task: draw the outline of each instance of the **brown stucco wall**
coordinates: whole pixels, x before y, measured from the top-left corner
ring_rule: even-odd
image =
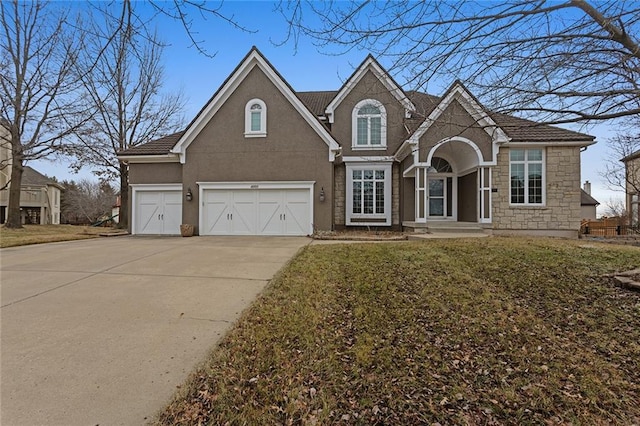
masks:
[[[546,147],[546,205],[538,207],[520,206],[509,206],[509,148],[501,148],[498,155],[498,164],[493,171],[493,186],[498,191],[493,193],[493,229],[495,234],[531,234],[576,237],[580,226],[581,213],[580,196],[580,156],[579,147]]]
[[[180,183],[182,180],[182,164],[178,163],[161,163],[149,164],[131,163],[129,166],[129,184],[165,184]]]
[[[197,224],[199,203],[196,182],[265,181],[315,181],[314,194],[314,226],[320,230],[330,230],[332,219],[333,182],[332,178],[333,166],[329,161],[329,150],[326,144],[259,68],[254,68],[188,147],[186,153],[186,163],[183,169],[184,186],[194,188],[194,202],[183,204],[183,222]],[[267,136],[260,138],[244,138],[244,114],[246,103],[255,97],[264,100],[267,108]],[[324,188],[326,202],[319,202],[319,192]]]
[[[339,105],[334,114],[334,122],[331,126],[331,132],[341,144],[343,156],[380,156],[393,155],[408,135],[404,128],[404,108],[398,101],[384,86],[372,72],[368,71]],[[387,150],[352,150],[352,113],[356,104],[365,99],[375,99],[384,105],[387,116]]]
[[[412,176],[412,178],[402,178],[402,193],[403,197],[402,202],[402,221],[415,221],[415,180]]]
[[[460,136],[468,139],[475,143],[482,153],[484,161],[491,161],[492,157],[492,142],[490,137],[485,130],[478,126],[474,120],[458,101],[454,100],[445,110],[435,123],[434,122],[420,139],[419,146],[419,161],[424,162],[431,148],[437,143],[443,139],[456,136]],[[446,152],[448,147],[445,145],[438,149]],[[435,155],[438,156],[438,150]]]
[[[475,171],[464,176],[458,178],[458,221],[467,222],[478,222],[478,217],[477,209],[478,201],[478,192],[477,173]]]

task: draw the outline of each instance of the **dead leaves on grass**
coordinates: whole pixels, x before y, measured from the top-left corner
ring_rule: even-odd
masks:
[[[606,285],[593,271],[611,270],[640,261],[639,251],[614,248],[592,252],[564,242],[523,242],[499,239],[492,241],[397,245],[320,247],[307,250],[293,262],[214,353],[207,367],[195,374],[185,394],[166,409],[161,419],[164,424],[379,424],[638,423],[640,411],[634,403],[640,398],[640,340],[639,297],[621,297],[619,289]]]

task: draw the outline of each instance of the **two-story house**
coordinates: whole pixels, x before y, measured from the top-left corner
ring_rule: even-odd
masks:
[[[256,48],[252,49],[184,131],[121,152],[118,158],[129,163],[131,220],[132,234],[178,234],[180,223],[194,224],[199,235],[306,235],[318,230],[336,230],[361,227],[424,232],[437,226],[462,224],[484,229],[487,233],[577,236],[581,218],[580,149],[595,143],[592,136],[489,111],[458,81],[440,97],[401,88],[372,56],[367,57],[342,86],[334,91],[296,92]]]
[[[23,171],[20,200],[21,218],[23,224],[60,224],[60,202],[62,186],[48,178],[29,166],[25,166]],[[4,132],[0,137],[0,189],[0,223],[5,223],[7,216],[7,212],[9,197],[9,190],[11,183],[11,150],[6,138],[7,132],[4,127],[0,125],[0,132]]]

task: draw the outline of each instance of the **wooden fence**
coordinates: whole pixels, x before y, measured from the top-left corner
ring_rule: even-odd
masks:
[[[580,233],[585,235],[602,236],[612,236],[635,235],[640,235],[640,228],[637,224],[635,226],[624,224],[622,219],[618,218],[603,218],[603,219],[592,221],[586,220],[582,221],[581,226]]]

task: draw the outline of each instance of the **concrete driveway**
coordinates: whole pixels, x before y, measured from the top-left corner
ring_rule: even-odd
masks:
[[[191,238],[129,237],[100,239],[2,249],[0,253],[1,275],[1,363],[0,424],[5,425],[86,425],[143,424],[168,402],[175,390],[262,290],[270,279],[299,249],[311,241],[306,238],[252,237],[195,237]]]

